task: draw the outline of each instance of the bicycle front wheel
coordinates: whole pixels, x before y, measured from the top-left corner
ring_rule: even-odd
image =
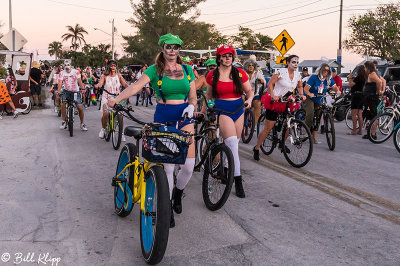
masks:
[[[244,115],[244,124],[242,132],[241,137],[243,143],[249,143],[251,140],[254,133],[255,125],[255,116],[253,110],[249,109],[246,109]]]
[[[118,115],[114,116],[114,124],[112,133],[112,144],[114,149],[117,150],[119,149],[121,143],[122,133],[122,117],[119,113]]]
[[[213,129],[209,129],[207,130],[201,131],[200,135],[202,135],[195,138],[195,155],[196,153],[195,160],[195,167],[196,171],[200,171],[202,160],[207,149],[212,139],[215,134],[215,130]]]
[[[230,149],[224,144],[220,144],[215,146],[210,150],[209,154],[209,158],[206,160],[203,178],[202,187],[203,200],[206,206],[209,210],[214,211],[220,209],[224,205],[228,198],[232,187],[234,176],[234,161],[232,153]]]
[[[388,139],[389,139],[393,132],[394,127],[396,122],[395,119],[395,114],[393,113],[386,113],[386,112],[376,116],[371,120],[370,125],[367,130],[367,134],[370,141],[376,144],[379,144],[384,142]],[[374,130],[375,134],[373,132]]]
[[[135,170],[133,166],[126,169],[116,180],[113,184],[114,188],[114,203],[115,211],[118,216],[124,217],[130,214],[133,206],[133,191],[132,193],[134,174]],[[133,162],[137,153],[137,148],[133,143],[128,143],[122,149],[119,157],[117,165],[116,174],[117,176],[125,167],[125,166]]]
[[[74,112],[73,107],[74,106],[70,105],[68,107],[68,120],[67,118],[68,124],[68,128],[70,136],[71,138],[73,135],[73,126]]]
[[[288,129],[285,123],[282,133],[282,149],[284,156],[289,163],[291,165],[298,168],[305,166],[311,158],[313,149],[313,145],[310,130],[302,120],[292,119]],[[285,140],[285,133],[288,130],[288,137]]]
[[[324,126],[327,142],[329,148],[332,152],[335,148],[335,133],[334,122],[332,117],[330,113],[324,115]]]
[[[393,135],[393,139],[394,145],[399,153],[400,153],[400,124],[399,124],[395,126],[397,127],[396,128]]]
[[[140,210],[140,234],[142,254],[146,262],[150,264],[156,264],[160,262],[164,256],[168,241],[169,233],[171,206],[169,196],[169,187],[165,171],[159,166],[152,166],[146,174],[145,185],[145,193],[144,197],[145,209],[144,211]]]

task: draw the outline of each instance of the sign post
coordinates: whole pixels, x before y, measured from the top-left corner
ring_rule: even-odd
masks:
[[[272,42],[281,55],[280,57],[277,57],[276,63],[279,64],[286,64],[286,58],[283,56],[294,46],[295,42],[294,41],[286,30],[283,30]]]

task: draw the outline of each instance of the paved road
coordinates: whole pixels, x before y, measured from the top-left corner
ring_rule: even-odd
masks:
[[[400,189],[399,162],[400,158],[391,141],[377,146],[358,137],[344,135],[346,131],[344,123],[337,123],[337,149],[333,152],[328,151],[326,144],[317,145],[310,163],[301,170],[290,167],[280,152],[276,151],[270,156],[263,156],[258,164],[251,159],[251,145],[241,144],[240,154],[247,198],[239,199],[232,193],[223,209],[212,213],[205,208],[201,194],[201,175],[196,172],[185,191],[182,214],[176,216],[177,227],[170,230],[169,244],[162,264],[185,265],[210,265],[219,264],[242,265],[400,265]],[[114,173],[119,151],[114,151],[110,143],[98,139],[100,113],[93,106],[86,113],[86,123],[90,131],[82,132],[76,127],[75,136],[71,139],[66,131],[58,129],[61,121],[51,109],[35,109],[28,115],[14,119],[7,117],[0,121],[0,131],[2,138],[0,145],[0,221],[0,265],[11,265],[13,260],[19,263],[19,253],[25,256],[30,252],[31,259],[36,261],[47,252],[51,257],[62,259],[58,265],[144,265],[140,248],[138,209],[136,205],[130,216],[122,219],[113,213],[113,194],[110,180]],[[155,107],[135,109],[138,116],[149,121]],[[8,257],[4,253],[10,253],[10,262],[2,263]]]

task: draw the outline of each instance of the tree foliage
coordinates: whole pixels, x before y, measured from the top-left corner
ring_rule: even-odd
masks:
[[[75,66],[105,66],[105,60],[108,59],[108,60],[112,58],[111,45],[109,44],[100,44],[96,46],[91,45],[87,44],[82,47],[82,52],[74,51],[75,50],[68,51],[64,51],[61,56],[66,59],[72,59],[72,64]]]
[[[255,33],[252,29],[240,26],[239,27],[239,33],[235,35],[230,38],[230,42],[233,46],[243,48],[241,49],[260,50],[266,50],[270,49],[274,47],[272,43],[272,38],[267,35],[264,35],[260,33]]]
[[[209,45],[214,48],[222,44],[227,40],[216,30],[214,25],[196,21],[200,13],[196,8],[198,4],[206,0],[141,0],[137,5],[131,0],[131,4],[134,11],[134,17],[128,20],[137,31],[135,35],[123,36],[126,41],[125,50],[137,63],[152,63],[156,55],[160,50],[157,44],[159,37],[168,33],[179,35],[183,42],[183,49],[207,49]],[[193,17],[185,18],[190,11],[195,11]]]
[[[62,46],[61,42],[53,41],[53,42],[49,44],[48,49],[49,55],[51,56],[55,55],[55,58],[58,59],[61,57],[62,53]]]
[[[70,26],[66,26],[68,30],[69,31],[61,36],[62,40],[62,41],[66,41],[71,40],[71,44],[70,48],[74,50],[75,52],[82,44],[82,43],[86,44],[83,33],[84,34],[88,34],[88,32],[81,26],[77,23],[74,27]]]
[[[400,37],[400,6],[398,2],[397,4],[392,4],[382,5],[362,15],[351,17],[348,22],[348,27],[350,30],[350,35],[344,42],[344,48],[360,55],[368,53],[370,56],[379,57],[383,59],[395,59],[399,58],[400,52],[400,42],[398,41]]]

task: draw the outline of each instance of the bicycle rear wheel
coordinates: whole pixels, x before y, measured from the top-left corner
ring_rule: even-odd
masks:
[[[313,145],[310,131],[303,121],[295,119],[290,122],[289,134],[285,141],[285,133],[288,129],[286,124],[284,125],[282,133],[282,149],[284,156],[289,163],[291,165],[298,168],[305,166],[311,158],[313,149]]]
[[[121,142],[123,128],[122,130],[122,117],[119,113],[118,115],[114,116],[114,121],[113,130],[111,134],[112,136],[112,144],[114,149],[117,150],[119,149]]]
[[[398,124],[397,123],[396,128],[393,135],[393,139],[394,145],[399,153],[400,153],[400,124]]]
[[[71,138],[73,135],[73,128],[74,112],[73,107],[72,105],[68,105],[68,120],[67,118],[68,128],[70,136]]]
[[[113,115],[111,111],[109,114],[109,115],[105,130],[105,134],[104,138],[106,142],[109,142],[112,134],[113,129],[112,127],[111,120],[111,116]]]
[[[130,214],[133,206],[133,193],[132,191],[135,168],[132,166],[126,169],[117,179],[116,182],[113,182],[114,190],[114,203],[115,211],[118,216],[124,217]],[[135,145],[131,143],[127,143],[122,149],[119,157],[117,165],[116,174],[117,175],[123,170],[125,166],[133,162],[137,153],[137,149]]]
[[[335,136],[335,131],[334,122],[332,117],[331,114],[327,113],[328,114],[324,114],[324,128],[328,146],[331,151],[333,151],[335,148],[335,141],[336,143]]]
[[[371,120],[370,125],[367,130],[367,134],[370,141],[376,144],[379,144],[384,142],[388,139],[389,139],[393,132],[395,124],[396,124],[395,118],[395,114],[393,113],[386,113],[386,112],[376,116]],[[375,131],[375,135],[373,136],[372,132],[373,128]]]
[[[346,126],[351,130],[353,130],[353,126],[351,112],[351,107],[348,107],[346,111],[345,122],[346,122]],[[357,124],[357,130],[359,127],[358,122]]]
[[[276,133],[275,126],[269,133],[263,142],[260,147],[261,151],[266,155],[270,155],[273,151],[276,146],[276,142],[274,136],[276,136]],[[265,124],[265,115],[261,115],[258,121],[257,126],[257,136],[261,133],[263,125]]]
[[[255,116],[253,110],[249,109],[246,109],[244,115],[244,124],[242,132],[241,137],[243,143],[249,143],[251,140],[254,133],[255,125]]]
[[[144,197],[145,209],[144,211],[140,210],[140,234],[142,254],[146,262],[150,264],[156,264],[160,262],[164,256],[168,241],[169,234],[171,206],[169,196],[169,189],[165,171],[159,166],[152,166],[146,174],[145,185],[145,193]]]
[[[234,161],[232,153],[230,149],[223,143],[212,147],[212,148],[209,152],[210,157],[206,160],[202,184],[202,188],[203,200],[206,206],[209,210],[214,211],[220,209],[224,205],[228,198],[232,187],[234,175]]]

